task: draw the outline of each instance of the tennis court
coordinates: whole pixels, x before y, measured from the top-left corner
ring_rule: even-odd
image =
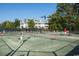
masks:
[[[77,46],[79,45],[79,42],[78,35],[76,36],[77,35],[73,36],[75,35],[69,36],[64,35],[63,36],[63,32],[59,33],[61,32],[57,33],[49,32],[45,33],[41,33],[31,32],[33,33],[25,32],[23,34],[23,42],[21,42],[18,38],[20,37],[19,32],[10,32],[6,33],[4,36],[0,36],[0,56],[65,56],[66,55],[71,51]],[[60,35],[61,33],[62,35]]]

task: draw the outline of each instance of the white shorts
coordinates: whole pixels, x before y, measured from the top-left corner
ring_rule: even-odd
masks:
[[[22,38],[24,37],[20,36],[20,40],[24,39]]]
[[[67,34],[67,32],[64,33]]]

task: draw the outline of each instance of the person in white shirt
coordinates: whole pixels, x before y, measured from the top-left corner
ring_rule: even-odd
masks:
[[[21,32],[20,39],[20,40],[23,44],[23,32]]]

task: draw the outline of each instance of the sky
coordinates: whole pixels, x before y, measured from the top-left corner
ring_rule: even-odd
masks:
[[[42,20],[44,19],[40,17],[45,15],[46,16],[53,14],[54,12],[55,14],[57,4],[53,3],[15,3],[17,4],[13,3],[3,3],[1,4],[0,2],[0,22],[2,22],[6,20],[9,20],[14,21],[16,17],[17,18],[21,20],[26,19],[33,19],[38,20],[42,19]]]

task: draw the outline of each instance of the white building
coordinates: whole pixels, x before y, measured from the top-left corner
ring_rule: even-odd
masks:
[[[40,28],[48,29],[48,22],[46,21],[47,22],[39,20],[34,20],[35,24],[35,28],[41,29]],[[27,28],[28,30],[28,20],[21,20],[20,23],[20,28],[22,29],[23,28]]]
[[[23,28],[28,28],[28,24],[26,20],[20,20],[20,26],[21,30]]]

